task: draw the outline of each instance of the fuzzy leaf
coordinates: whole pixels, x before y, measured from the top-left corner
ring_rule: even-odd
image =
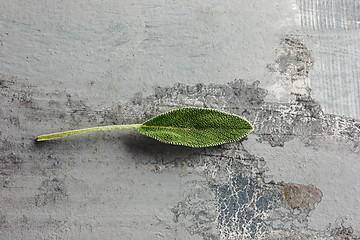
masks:
[[[213,146],[235,141],[240,139],[251,132],[253,129],[252,125],[246,120],[236,115],[225,113],[214,109],[198,108],[181,108],[157,116],[147,121],[137,128],[139,132],[145,135],[156,139],[162,142],[171,144],[195,147],[204,147]]]

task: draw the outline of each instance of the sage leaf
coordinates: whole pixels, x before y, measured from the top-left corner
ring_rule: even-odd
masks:
[[[236,141],[242,138],[253,130],[252,125],[246,120],[236,115],[225,113],[217,110],[204,108],[195,108],[190,107],[173,110],[159,115],[149,120],[142,124],[122,125],[117,125],[89,128],[56,133],[38,136],[37,141],[43,141],[84,133],[99,131],[119,129],[129,129],[133,128],[138,130],[142,134],[153,138],[165,143],[193,147],[206,147],[219,145],[225,143]]]
[[[156,139],[162,142],[171,144],[188,146],[193,147],[207,147],[235,141],[240,139],[252,131],[253,129],[252,125],[246,120],[238,116],[212,109],[200,108],[182,108],[162,114],[151,119],[142,124],[138,131],[145,135]]]

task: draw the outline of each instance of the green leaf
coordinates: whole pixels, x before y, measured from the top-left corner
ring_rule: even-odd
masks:
[[[138,130],[141,133],[165,143],[195,147],[204,147],[213,146],[235,141],[240,139],[251,132],[253,129],[252,125],[246,120],[238,116],[212,109],[200,108],[182,108],[162,114],[151,119],[142,124]]]
[[[36,141],[45,141],[69,136],[79,134],[108,130],[125,129],[137,129],[141,133],[165,143],[195,147],[205,147],[219,145],[224,143],[231,142],[238,140],[251,132],[254,129],[248,121],[238,116],[212,109],[200,108],[182,108],[162,114],[151,119],[142,124],[120,125],[116,125],[96,127],[60,132],[38,136]]]

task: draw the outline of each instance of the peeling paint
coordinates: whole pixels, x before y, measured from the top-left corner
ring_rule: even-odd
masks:
[[[182,198],[172,208],[175,226],[184,226],[189,235],[200,236],[204,239],[275,239],[280,236],[284,237],[304,234],[326,240],[326,233],[307,229],[307,217],[321,200],[321,191],[314,186],[301,184],[265,183],[264,179],[266,171],[266,156],[255,156],[249,153],[241,141],[212,148],[202,149],[192,149],[165,145],[141,136],[120,135],[118,139],[131,154],[143,157],[133,159],[137,169],[146,169],[159,175],[180,170],[182,178],[192,175],[199,175],[201,179],[187,182],[182,188]],[[297,94],[290,103],[274,103],[264,101],[267,91],[258,87],[259,81],[249,84],[242,80],[236,80],[225,85],[209,84],[200,84],[193,86],[181,84],[166,88],[157,88],[155,94],[150,96],[135,95],[131,101],[100,109],[92,109],[84,102],[64,92],[55,92],[50,97],[52,104],[39,101],[41,93],[29,86],[32,92],[32,104],[20,97],[12,100],[11,95],[22,96],[22,86],[6,81],[4,77],[3,85],[5,90],[2,94],[12,107],[23,109],[23,114],[18,120],[26,119],[33,122],[42,121],[46,129],[54,131],[54,126],[62,126],[68,128],[75,128],[80,126],[130,123],[143,121],[162,112],[184,106],[210,107],[244,116],[255,126],[254,134],[260,142],[267,142],[273,147],[280,147],[289,140],[296,138],[307,143],[309,147],[315,146],[318,137],[332,136],[348,142],[349,150],[358,153],[359,127],[354,119],[324,114],[319,105],[309,97]],[[110,142],[116,133],[83,136],[55,143],[48,143],[43,146],[26,143],[24,149],[29,148],[34,150],[32,164],[27,160],[22,160],[19,171],[23,171],[26,166],[33,165],[33,174],[38,174],[51,176],[62,173],[66,169],[71,170],[75,164],[71,156],[78,156],[71,149],[76,150],[80,154],[98,141]],[[39,189],[42,193],[36,195],[36,206],[42,206],[67,203],[72,197],[66,186],[67,179],[60,181],[44,180]],[[2,143],[7,152],[15,152],[15,144],[23,140],[9,136],[8,143]],[[23,138],[31,140],[34,136],[25,131]],[[12,116],[10,108],[5,108],[2,112]],[[6,123],[11,125],[10,118],[2,118]],[[12,181],[7,176],[3,176],[3,181]],[[69,153],[69,157],[62,157],[64,151]],[[30,116],[35,110],[37,118]],[[340,234],[333,229],[333,236]],[[9,166],[2,165],[8,172]],[[25,154],[19,151],[19,156]],[[46,149],[48,155],[43,154]],[[290,230],[289,225],[294,225]]]
[[[87,197],[99,204],[101,197],[90,197],[91,187],[83,184],[86,180],[71,181],[62,173],[92,164],[105,167],[104,171],[108,171],[106,162],[120,158],[129,170],[134,163],[134,171],[145,171],[160,176],[177,171],[181,179],[186,179],[193,175],[199,177],[194,180],[188,180],[181,185],[180,198],[169,210],[173,215],[173,224],[178,229],[183,227],[188,234],[206,239],[276,239],[280,237],[303,236],[324,239],[331,234],[335,236],[350,234],[350,230],[338,230],[318,231],[308,228],[308,217],[321,202],[322,190],[313,185],[305,185],[297,183],[265,182],[266,170],[266,154],[251,154],[242,142],[247,139],[213,148],[195,149],[165,145],[142,136],[131,134],[113,132],[79,136],[56,142],[51,142],[40,145],[33,142],[36,134],[97,125],[138,123],[171,109],[189,106],[214,108],[223,111],[243,116],[253,124],[255,130],[250,137],[256,136],[254,144],[267,143],[274,149],[282,148],[290,141],[297,139],[310,148],[316,148],[322,139],[331,137],[338,141],[345,142],[348,151],[356,154],[360,153],[359,138],[360,134],[359,123],[355,119],[326,114],[321,110],[321,106],[311,98],[309,90],[305,93],[291,92],[291,102],[266,102],[268,91],[259,87],[259,80],[249,84],[243,80],[235,80],[227,84],[199,84],[192,86],[180,83],[171,87],[155,88],[155,93],[147,97],[137,93],[128,103],[117,103],[111,106],[95,108],[89,106],[77,96],[68,94],[66,90],[47,93],[44,101],[44,94],[34,86],[27,85],[23,80],[1,76],[2,96],[6,107],[1,110],[0,114],[5,117],[0,120],[3,125],[12,126],[11,131],[4,130],[1,134],[7,139],[0,146],[4,150],[0,170],[9,173],[1,175],[1,181],[8,186],[12,186],[12,174],[27,171],[29,177],[36,176],[44,179],[35,195],[35,207],[65,205],[69,208],[69,203],[74,196],[67,186],[79,185],[86,190]],[[280,53],[280,62],[271,67],[289,79],[291,84],[297,81],[296,76],[303,80],[309,72],[299,65],[295,66],[281,58],[289,57],[293,62],[298,58],[304,57],[302,63],[309,67],[312,63],[304,61],[310,57],[302,44],[290,39],[286,39],[280,44],[286,51]],[[306,51],[304,53],[292,52],[293,48]],[[106,144],[108,152],[101,150]],[[15,114],[12,109],[20,109]],[[31,149],[31,157],[26,156]],[[131,163],[126,159],[134,159]],[[87,156],[81,153],[88,152]],[[13,124],[18,122],[22,125]]]
[[[321,191],[314,186],[310,185],[309,186],[305,186],[300,184],[285,184],[284,189],[284,193],[285,199],[289,206],[293,209],[304,211],[307,216],[314,207],[314,204],[320,202],[321,200],[322,195]]]

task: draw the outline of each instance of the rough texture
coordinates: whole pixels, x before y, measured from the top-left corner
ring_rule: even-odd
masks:
[[[226,83],[240,76],[247,79],[267,79],[269,74],[265,66],[273,59],[273,52],[282,34],[297,28],[294,16],[299,12],[295,5],[295,0],[279,0],[277,5],[265,0],[244,0],[240,3],[235,0],[225,2],[216,0],[189,2],[178,1],[161,3],[157,0],[151,0],[145,3],[140,0],[133,1],[117,0],[80,0],[75,2],[71,0],[43,0],[25,3],[21,0],[2,0],[2,7],[0,11],[0,49],[1,73],[22,77],[44,89],[55,90],[66,88],[70,95],[78,94],[91,105],[106,105],[127,100],[139,90],[147,94],[153,93],[153,85],[167,86],[180,82],[188,84],[195,84],[199,82]]]
[[[18,0],[3,0],[0,15],[0,149],[0,239],[265,239],[360,239],[359,173],[360,132],[358,94],[358,28],[359,4],[354,1],[296,1],[282,0],[275,3],[267,0],[221,1],[176,2],[161,4],[157,1],[69,1],[47,1],[25,2]],[[129,130],[75,136],[53,142],[35,143],[35,136],[51,132],[102,125],[141,123],[163,112],[186,106],[213,108],[243,116],[254,124],[255,131],[244,140],[212,148],[195,149],[163,144]]]
[[[178,109],[161,114],[149,120],[142,124],[138,131],[147,136],[152,137],[162,142],[171,144],[194,147],[207,147],[220,145],[226,143],[237,141],[249,134],[253,129],[250,123],[244,119],[236,115],[230,114],[216,110],[207,108],[191,108],[187,107]]]
[[[336,141],[345,142],[349,152],[359,155],[359,123],[353,119],[324,114],[311,98],[295,94],[293,102],[285,104],[264,102],[266,91],[258,87],[258,83],[248,84],[244,81],[237,80],[225,85],[214,84],[190,86],[178,84],[173,87],[157,89],[155,95],[146,97],[136,96],[126,104],[117,104],[106,109],[95,110],[65,93],[50,93],[59,99],[51,102],[40,102],[41,96],[34,87],[19,84],[22,80],[18,79],[8,80],[2,77],[2,97],[7,103],[2,110],[2,124],[15,125],[11,132],[2,132],[2,136],[7,140],[2,143],[3,154],[2,171],[3,192],[17,196],[20,206],[28,204],[31,209],[21,214],[4,212],[4,233],[11,237],[10,222],[19,225],[23,218],[37,209],[47,212],[51,216],[55,208],[65,208],[65,212],[79,211],[91,215],[87,210],[101,204],[113,206],[116,213],[123,214],[125,203],[122,195],[128,186],[122,184],[114,198],[108,195],[103,199],[98,189],[99,196],[92,196],[94,190],[109,181],[130,181],[128,188],[135,179],[124,178],[125,172],[147,171],[142,179],[152,182],[151,178],[159,174],[181,174],[177,177],[183,183],[171,202],[165,203],[170,207],[166,211],[171,212],[174,217],[165,220],[167,228],[160,227],[162,236],[177,236],[183,240],[188,234],[208,239],[274,239],[281,237],[307,236],[328,239],[330,233],[334,237],[346,234],[352,236],[352,230],[314,231],[307,227],[308,217],[317,204],[321,204],[321,188],[293,183],[264,183],[266,155],[252,154],[239,142],[208,149],[191,149],[165,145],[136,134],[130,135],[118,132],[73,137],[65,140],[39,144],[34,142],[35,132],[53,130],[55,121],[60,126],[70,125],[72,127],[97,124],[126,123],[137,122],[174,108],[189,106],[209,107],[244,116],[252,122],[255,129],[253,135],[258,137],[259,142],[267,141],[271,146],[283,146],[288,141],[296,139],[307,144],[308,148],[320,147],[315,144],[331,136]],[[38,220],[39,227],[32,230],[35,237],[39,230],[72,238],[70,233],[82,234],[77,226],[80,218],[57,214],[57,221],[62,223],[41,225],[42,220]],[[25,172],[35,187],[27,197],[20,197],[19,180],[16,176]],[[97,171],[98,178],[82,174],[78,171],[91,171],[90,166],[102,166]],[[121,222],[105,229],[114,232],[113,237],[123,232],[131,233],[122,228],[120,232],[115,230]],[[21,109],[22,115],[12,115],[13,109]],[[42,127],[34,125],[41,118],[50,120],[42,121]],[[98,212],[98,217],[106,217],[111,213]],[[132,206],[136,208],[137,200],[130,196]],[[98,149],[104,140],[109,147]],[[107,174],[114,170],[119,172],[119,176]],[[175,230],[180,228],[186,231],[178,235]],[[8,198],[2,196],[2,200],[14,204]],[[67,104],[59,105],[60,98],[65,100]],[[83,224],[94,227],[90,221]],[[25,121],[33,116],[33,122]],[[154,190],[145,182],[148,190]],[[161,195],[165,194],[159,184]],[[31,156],[26,155],[31,150]],[[25,226],[22,231],[27,232]]]

